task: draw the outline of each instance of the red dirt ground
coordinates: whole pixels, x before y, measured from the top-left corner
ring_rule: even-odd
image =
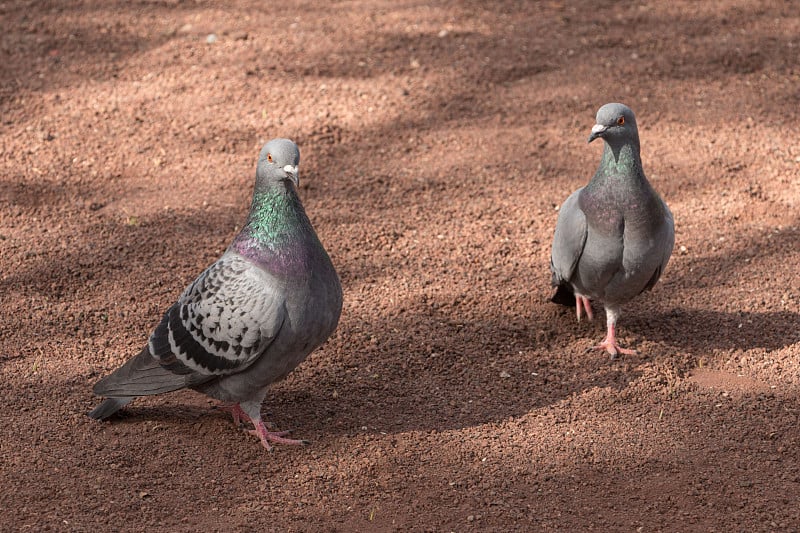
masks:
[[[800,205],[800,8],[792,1],[446,1],[435,3],[387,0],[256,2],[98,1],[72,2],[0,0],[0,392],[3,410],[0,434],[0,529],[30,531],[508,531],[793,531],[800,529]],[[96,423],[84,415],[96,402],[91,385],[139,349],[169,303],[229,244],[249,205],[256,156],[263,140],[279,136],[293,137],[301,146],[302,199],[342,278],[346,296],[342,320],[333,338],[268,395],[263,414],[278,426],[313,441],[309,447],[278,447],[271,455],[196,392],[184,392],[139,400],[112,423]],[[597,108],[608,101],[623,101],[637,111],[645,170],[676,216],[676,250],[661,283],[626,308],[620,323],[621,342],[641,353],[618,361],[585,349],[602,339],[604,319],[577,324],[571,311],[549,303],[549,246],[559,204],[594,173],[602,147],[585,143]]]

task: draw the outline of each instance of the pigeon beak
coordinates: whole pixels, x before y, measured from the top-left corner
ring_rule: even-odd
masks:
[[[295,187],[299,187],[299,182],[298,165],[287,165],[282,168],[287,174],[289,178],[295,185]]]
[[[608,127],[604,125],[599,124],[595,124],[591,129],[591,133],[588,139],[588,143],[590,143],[594,140],[599,137],[603,137],[603,133],[604,134]]]

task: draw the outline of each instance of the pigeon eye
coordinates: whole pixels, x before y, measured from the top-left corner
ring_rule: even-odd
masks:
[[[268,153],[267,157],[267,161],[270,163],[274,162],[273,161],[273,159],[270,153],[269,155]]]
[[[620,116],[617,120],[617,125],[622,126],[623,124],[624,126],[625,120],[624,116]]]

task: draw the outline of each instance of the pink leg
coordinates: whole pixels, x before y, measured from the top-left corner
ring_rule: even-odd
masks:
[[[590,300],[587,298],[583,297],[584,303],[584,308],[588,318],[590,321],[593,320],[593,313]]]
[[[273,450],[270,441],[277,444],[294,445],[306,445],[310,444],[309,441],[297,439],[289,439],[284,437],[291,432],[289,431],[284,431],[274,432],[268,431],[263,421],[259,420],[255,425],[255,430],[249,430],[249,433],[259,437],[263,446],[269,451]]]
[[[219,405],[218,408],[229,412],[232,414],[234,422],[236,426],[240,426],[242,423],[242,421],[247,422],[251,422],[250,417],[242,410],[241,406],[237,403],[238,404],[227,404]]]
[[[582,317],[582,307],[586,314],[586,315],[589,320],[593,320],[593,312],[591,307],[591,303],[589,299],[581,295],[575,294],[576,304],[576,313],[578,322],[580,322]]]

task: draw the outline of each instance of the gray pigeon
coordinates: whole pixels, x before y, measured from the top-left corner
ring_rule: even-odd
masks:
[[[581,319],[582,307],[589,319],[593,318],[590,300],[595,299],[603,303],[607,317],[607,336],[595,349],[605,349],[614,358],[618,353],[632,354],[636,351],[621,348],[616,341],[616,322],[622,306],[644,291],[653,287],[666,267],[674,245],[674,224],[671,212],[647,180],[642,167],[638,132],[633,111],[623,104],[609,103],[599,109],[588,142],[603,137],[605,144],[599,168],[589,183],[569,196],[560,209],[555,230],[551,258],[552,284],[558,288],[551,301],[565,305],[576,305],[577,319]]]
[[[264,447],[271,449],[270,443],[302,444],[306,441],[283,438],[288,432],[269,432],[260,416],[260,408],[270,384],[286,376],[334,332],[341,312],[343,296],[339,279],[328,255],[316,235],[297,194],[299,150],[295,143],[286,139],[275,139],[265,144],[258,157],[254,195],[246,223],[225,253],[184,290],[176,302],[166,312],[141,352],[94,386],[94,393],[107,398],[88,415],[94,419],[106,419],[138,396],[159,394],[186,388],[194,389],[223,402],[222,407],[231,412],[237,426],[242,420],[251,422]]]

